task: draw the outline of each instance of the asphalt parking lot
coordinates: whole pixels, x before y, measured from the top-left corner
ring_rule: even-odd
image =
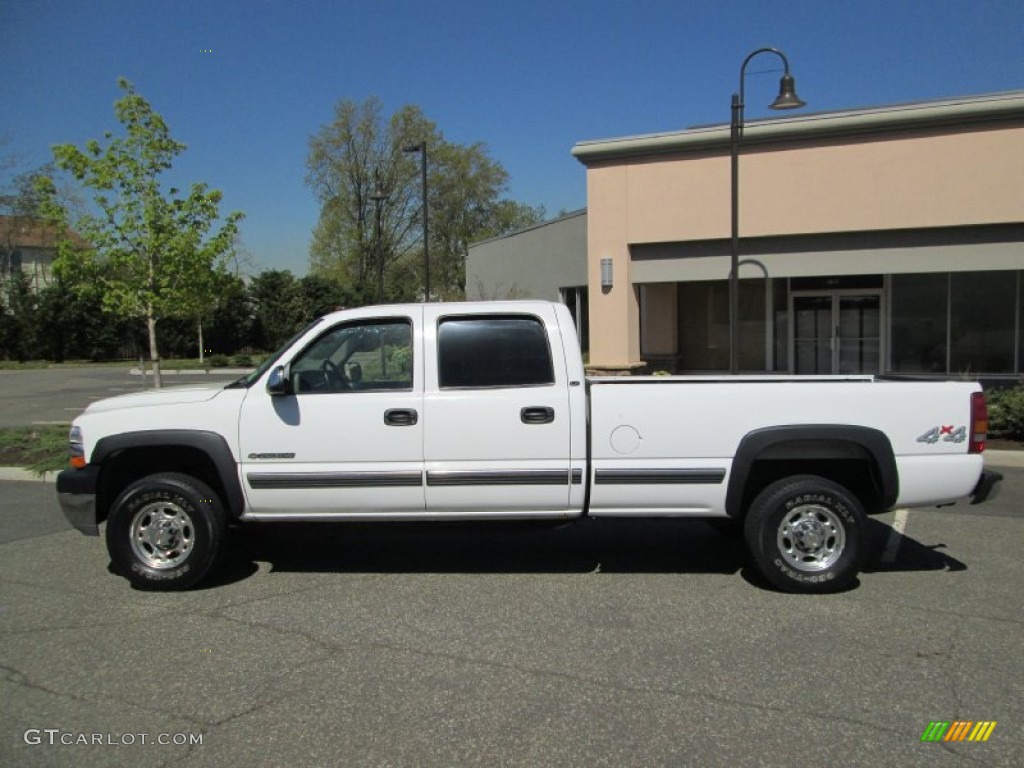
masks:
[[[1014,766],[1024,764],[1024,564],[1024,462],[990,453],[1007,464],[1001,495],[984,505],[890,513],[875,520],[873,558],[853,590],[821,598],[772,592],[748,569],[741,545],[697,521],[588,522],[562,528],[278,526],[237,532],[218,577],[202,589],[182,594],[143,593],[111,573],[103,541],[72,531],[58,510],[52,483],[0,482],[0,765],[23,766],[451,766],[474,765],[542,766]],[[13,418],[42,420],[134,382],[122,370],[70,382],[39,371],[38,380],[0,378],[0,424]],[[921,736],[932,721],[997,721],[987,743],[922,743]],[[41,394],[26,417],[25,385]]]
[[[134,369],[127,367],[75,367],[66,367],[18,371],[0,371],[0,426],[22,426],[41,423],[68,423],[93,400],[139,391],[143,388],[143,377]],[[223,384],[238,378],[242,373],[241,369],[215,369],[211,374],[200,371],[165,372],[164,386]]]
[[[183,594],[143,594],[110,572],[103,541],[71,531],[57,510],[53,486],[45,483],[0,483],[0,723],[0,764],[21,766],[586,765],[742,766],[746,765],[1007,766],[1024,764],[1024,600],[1022,564],[1024,469],[1010,468],[1000,497],[982,506],[910,511],[903,536],[892,533],[893,512],[874,524],[875,556],[854,590],[826,597],[790,596],[768,590],[747,570],[741,546],[698,522],[593,522],[559,529],[298,527],[238,534],[219,578],[205,589]],[[921,743],[921,735],[932,720],[997,720],[987,743]]]

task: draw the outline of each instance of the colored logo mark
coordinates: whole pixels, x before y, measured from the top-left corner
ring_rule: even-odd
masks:
[[[988,740],[997,724],[997,721],[931,721],[920,738],[921,742],[960,742],[965,741],[982,742]]]

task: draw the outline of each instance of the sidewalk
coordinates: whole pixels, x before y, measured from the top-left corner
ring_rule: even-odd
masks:
[[[1017,468],[1024,467],[1024,451],[1002,450],[985,450],[985,467]],[[15,467],[0,467],[0,481],[16,481],[55,482],[57,472],[48,472],[41,476],[26,469]]]

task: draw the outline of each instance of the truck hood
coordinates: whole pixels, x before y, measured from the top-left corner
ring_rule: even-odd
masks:
[[[223,385],[215,386],[184,386],[126,394],[100,400],[91,404],[85,409],[85,413],[93,413],[133,408],[196,403],[210,400],[223,390]]]

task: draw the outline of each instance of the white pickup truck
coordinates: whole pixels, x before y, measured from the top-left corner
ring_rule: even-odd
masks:
[[[741,525],[755,567],[778,589],[801,592],[830,592],[851,584],[868,553],[867,515],[901,507],[984,501],[1001,478],[982,469],[988,415],[979,385],[960,382],[894,382],[865,377],[659,377],[587,378],[570,314],[564,306],[545,301],[373,306],[329,314],[311,324],[250,375],[220,388],[176,388],[119,396],[92,404],[72,423],[70,467],[58,475],[57,488],[62,509],[75,528],[96,536],[103,520],[112,564],[140,588],[183,589],[198,583],[215,564],[230,525],[294,521],[488,521],[658,517],[717,518]]]

